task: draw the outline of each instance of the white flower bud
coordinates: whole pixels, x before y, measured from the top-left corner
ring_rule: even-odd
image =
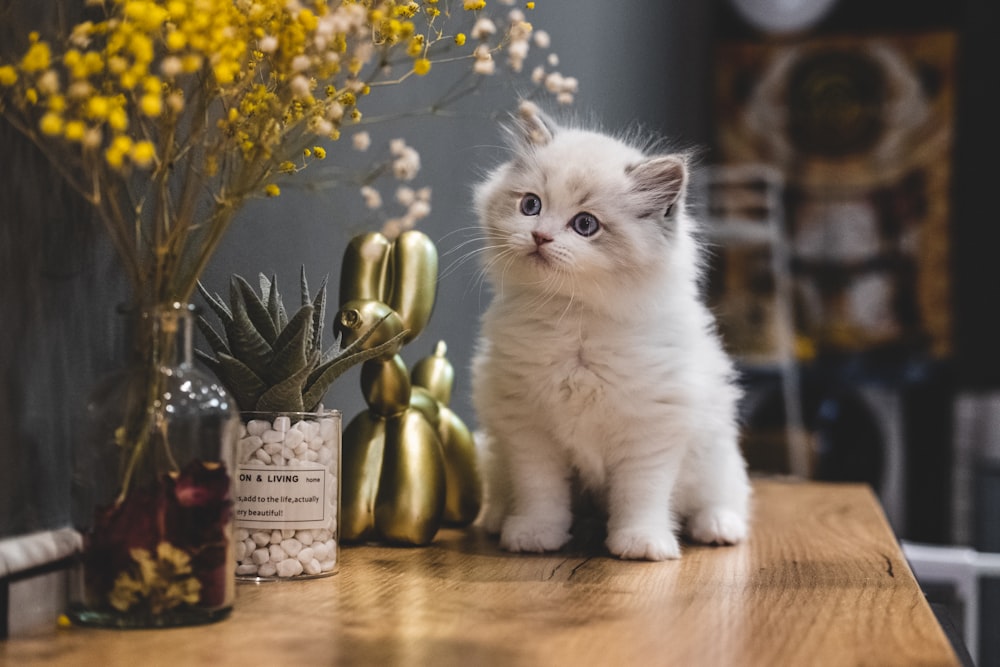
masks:
[[[366,207],[373,210],[382,207],[382,199],[380,194],[374,187],[365,185],[361,188],[360,192],[365,201]]]
[[[487,76],[495,74],[495,64],[491,58],[486,60],[481,59],[477,59],[473,67],[474,73]]]
[[[430,215],[431,209],[429,202],[417,200],[411,204],[408,210],[408,214],[415,220],[420,220]]]
[[[162,60],[160,68],[163,75],[168,78],[174,78],[182,72],[182,63],[181,59],[175,56],[167,56]]]
[[[400,186],[396,192],[396,200],[404,206],[410,206],[416,199],[416,194],[414,190],[406,186]]]
[[[371,144],[371,139],[369,133],[364,131],[360,131],[353,135],[352,140],[353,147],[357,150],[362,152],[367,151]]]
[[[493,21],[486,17],[482,17],[475,23],[470,33],[473,38],[480,40],[485,39],[495,34],[497,30],[496,26]]]
[[[300,99],[306,98],[310,96],[310,81],[304,76],[300,74],[293,77],[289,84],[291,90],[294,97]]]
[[[557,72],[552,72],[545,77],[545,87],[549,93],[556,94],[562,91],[563,83],[563,78],[561,74]]]
[[[261,38],[258,44],[258,48],[261,52],[269,54],[273,53],[277,50],[279,43],[278,38],[268,35],[262,38]]]

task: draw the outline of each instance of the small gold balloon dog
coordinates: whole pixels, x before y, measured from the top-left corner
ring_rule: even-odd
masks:
[[[378,232],[361,234],[350,241],[341,266],[340,307],[334,326],[346,346],[377,325],[364,344],[368,350],[401,334],[399,345],[364,363],[361,370],[362,393],[369,408],[356,416],[346,427],[343,439],[341,505],[341,538],[346,542],[377,541],[408,545],[424,545],[430,542],[443,524],[462,526],[474,521],[481,506],[482,486],[472,434],[459,417],[448,407],[455,375],[442,340],[432,355],[416,363],[411,376],[398,352],[424,329],[431,316],[436,295],[438,257],[434,244],[424,233],[412,229],[401,234],[393,243]]]

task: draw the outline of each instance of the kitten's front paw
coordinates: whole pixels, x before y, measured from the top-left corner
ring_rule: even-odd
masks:
[[[606,545],[611,553],[623,559],[657,561],[679,559],[681,555],[680,546],[676,536],[670,533],[663,535],[654,535],[647,531],[633,529],[610,530]]]
[[[731,545],[739,543],[746,539],[748,530],[746,519],[735,512],[725,509],[710,509],[697,513],[689,522],[687,531],[692,539],[702,544]]]
[[[522,516],[508,516],[504,522],[499,545],[504,549],[514,552],[541,552],[558,550],[570,540],[571,536],[566,528],[556,523],[542,523],[537,520]]]

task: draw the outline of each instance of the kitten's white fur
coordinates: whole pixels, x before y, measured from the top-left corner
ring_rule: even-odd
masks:
[[[639,149],[602,134],[557,126],[528,102],[512,130],[514,159],[498,167],[475,191],[476,204],[485,236],[484,269],[495,294],[482,322],[481,338],[473,364],[473,396],[479,424],[487,440],[487,502],[481,521],[511,551],[539,552],[560,549],[570,538],[572,477],[604,499],[608,513],[607,549],[621,558],[660,560],[680,557],[679,528],[699,543],[734,544],[746,538],[750,487],[737,442],[736,406],[740,393],[733,381],[733,369],[718,340],[712,317],[698,297],[699,251],[683,201],[687,170],[683,156],[647,156]],[[569,220],[584,210],[602,223],[599,233],[587,238],[571,230]],[[538,195],[542,206],[539,215],[523,215],[519,204],[526,193]]]

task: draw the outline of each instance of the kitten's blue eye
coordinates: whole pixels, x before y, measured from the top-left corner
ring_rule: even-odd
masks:
[[[591,237],[599,231],[601,226],[599,221],[594,215],[583,212],[574,216],[570,223],[570,227],[578,234],[585,237]]]
[[[540,197],[532,193],[527,193],[522,198],[520,204],[520,210],[523,215],[530,216],[535,216],[540,214],[542,207],[542,203]]]

